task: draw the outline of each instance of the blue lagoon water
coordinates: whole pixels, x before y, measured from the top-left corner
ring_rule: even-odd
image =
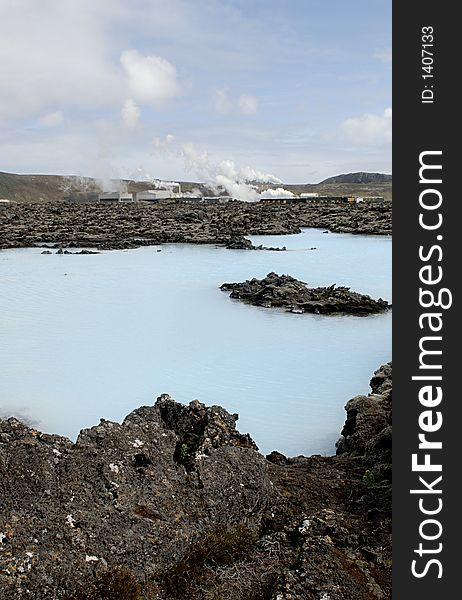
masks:
[[[225,250],[214,246],[170,245],[125,251],[114,251],[93,255],[41,255],[41,248],[0,251],[0,414],[24,417],[43,430],[75,438],[81,428],[97,424],[100,417],[119,421],[135,407],[151,403],[163,392],[184,403],[196,398],[207,404],[219,404],[240,415],[239,429],[250,433],[264,453],[276,449],[288,455],[320,453],[333,453],[345,416],[344,405],[353,395],[369,392],[368,381],[376,368],[391,358],[391,314],[368,317],[299,315],[242,304],[218,289],[221,283],[262,277],[271,271],[289,274],[312,285],[348,285],[354,290],[391,301],[391,238],[325,233],[316,229],[305,229],[301,235],[252,237],[253,243],[269,246],[287,246],[287,252]]]

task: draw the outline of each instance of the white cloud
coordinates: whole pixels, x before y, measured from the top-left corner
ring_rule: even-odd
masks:
[[[221,115],[227,115],[234,112],[242,115],[249,116],[256,114],[258,107],[258,99],[254,96],[242,94],[237,98],[231,98],[227,89],[228,88],[214,89],[212,95],[212,104],[215,112]]]
[[[56,112],[49,113],[44,115],[38,119],[38,123],[42,126],[47,127],[56,127],[60,125],[64,122],[64,116],[62,111],[54,111]]]
[[[144,163],[157,177],[173,178],[189,176],[180,158],[158,151],[153,158],[152,136],[164,136],[161,145],[172,146],[165,135],[170,131],[192,141],[218,161],[233,156],[238,164],[254,164],[264,172],[276,172],[287,181],[302,181],[315,176],[320,178],[349,170],[390,170],[390,147],[382,142],[388,135],[379,127],[373,127],[361,115],[369,109],[380,123],[386,119],[373,108],[358,108],[364,100],[364,80],[347,83],[357,94],[345,94],[344,103],[329,102],[338,90],[337,71],[331,59],[347,39],[318,41],[316,32],[298,36],[298,17],[291,11],[246,11],[240,2],[170,0],[167,10],[165,0],[136,0],[132,4],[119,0],[42,0],[0,0],[0,82],[0,150],[4,170],[93,174],[92,157],[102,147],[113,177]],[[375,99],[389,97],[388,69],[388,38],[379,37],[363,67],[373,69],[368,89]],[[214,109],[212,90],[224,88],[221,109],[224,116],[208,121],[203,108]],[[313,69],[315,97],[299,79],[300,68]],[[341,114],[357,117],[334,130],[329,141],[319,134],[344,118],[337,111],[344,109]],[[137,106],[145,122],[127,133],[121,112],[123,106],[129,123],[135,122]],[[263,97],[269,112],[262,111],[257,100],[241,100],[256,91],[255,73],[258,73],[258,98]],[[367,27],[359,20],[357,44],[366,47]],[[307,113],[297,120],[293,107],[303,101],[308,103]],[[140,68],[143,83],[134,83],[128,73]],[[162,120],[150,110],[159,108],[163,98],[166,102]],[[345,153],[345,142],[357,136],[352,152]],[[182,91],[181,98],[173,104],[167,100]],[[128,53],[128,72],[120,57]],[[59,116],[49,116],[62,110],[63,122],[59,124]],[[258,120],[245,115],[261,113]],[[125,104],[128,97],[135,103],[131,107]],[[321,106],[313,111],[313,101]],[[117,142],[125,135],[123,146]]]
[[[133,99],[130,98],[125,101],[121,111],[122,118],[124,123],[127,128],[134,128],[138,121],[140,116],[140,109],[136,104]]]
[[[244,115],[248,116],[256,114],[258,106],[258,102],[256,97],[249,95],[241,95],[238,99],[238,105],[240,113]]]
[[[120,0],[78,0],[80,2],[47,0],[39,3],[32,0],[15,0],[15,2],[0,2],[0,21],[2,25],[0,40],[0,77],[2,84],[0,99],[0,121],[9,122],[20,119],[37,118],[41,115],[51,113],[54,107],[62,106],[68,116],[73,110],[112,110],[121,105],[127,96],[127,85],[134,102],[156,104],[181,93],[175,66],[161,56],[144,56],[135,50],[127,50],[131,42],[127,23],[131,17],[130,9]],[[156,7],[144,7],[150,14]]]
[[[391,144],[392,138],[392,109],[388,108],[381,114],[366,114],[359,117],[345,119],[339,126],[337,132],[339,137],[354,144],[363,145],[378,145]]]
[[[127,75],[129,87],[135,99],[143,103],[151,103],[157,105],[180,94],[180,87],[175,66],[165,59],[158,56],[143,56],[136,50],[127,50],[122,53],[120,61]]]
[[[167,154],[171,150],[171,146],[175,140],[174,134],[167,134],[165,138],[153,137],[153,144],[157,152]]]
[[[228,95],[228,92],[226,88],[221,89],[217,89],[213,90],[212,95],[212,101],[214,110],[219,114],[223,115],[227,114],[231,111],[232,107],[232,103]]]
[[[392,49],[390,48],[384,48],[380,49],[376,49],[375,54],[374,52],[374,57],[384,63],[391,63],[392,61]]]
[[[0,96],[0,120],[34,117],[51,112],[53,106],[65,107],[66,113],[73,107],[94,109],[110,105],[118,101],[118,82],[121,78],[120,67],[110,59],[110,48],[103,20],[98,12],[109,8],[108,0],[103,0],[98,6],[90,0],[82,0],[78,3],[62,2],[34,2],[30,0],[18,0],[14,2],[0,2],[0,21],[2,25],[2,34],[0,38],[0,75],[2,83],[2,92]]]

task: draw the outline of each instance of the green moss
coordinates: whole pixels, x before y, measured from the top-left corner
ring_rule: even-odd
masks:
[[[185,463],[189,455],[189,452],[187,444],[183,443],[180,447],[180,455],[179,457],[181,462],[184,463]]]
[[[375,477],[373,473],[373,472],[368,469],[367,469],[364,474],[362,480],[363,478],[363,482],[368,486],[373,486],[375,483]]]
[[[191,471],[194,470],[194,464],[192,448],[188,444],[184,442],[177,442],[173,457],[175,462],[184,466],[187,471]]]

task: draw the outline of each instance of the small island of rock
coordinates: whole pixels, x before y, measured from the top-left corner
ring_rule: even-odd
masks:
[[[338,314],[348,314],[362,316],[384,312],[391,308],[390,304],[381,298],[375,300],[368,296],[350,290],[350,288],[333,285],[329,287],[308,288],[305,283],[287,275],[280,275],[272,272],[262,279],[254,278],[241,283],[224,283],[219,288],[224,291],[231,291],[230,297],[258,306],[270,308],[286,308],[289,312],[300,313],[310,313],[327,315]]]

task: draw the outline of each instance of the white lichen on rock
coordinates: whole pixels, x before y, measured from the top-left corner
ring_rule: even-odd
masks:
[[[85,560],[87,562],[98,562],[99,560],[99,558],[95,556],[91,555],[86,555]]]
[[[69,514],[68,516],[67,514],[66,520],[67,524],[72,528],[75,528],[75,520],[71,514]]]
[[[299,528],[299,532],[302,534],[307,534],[312,524],[312,521],[309,519],[304,519],[301,526]]]

